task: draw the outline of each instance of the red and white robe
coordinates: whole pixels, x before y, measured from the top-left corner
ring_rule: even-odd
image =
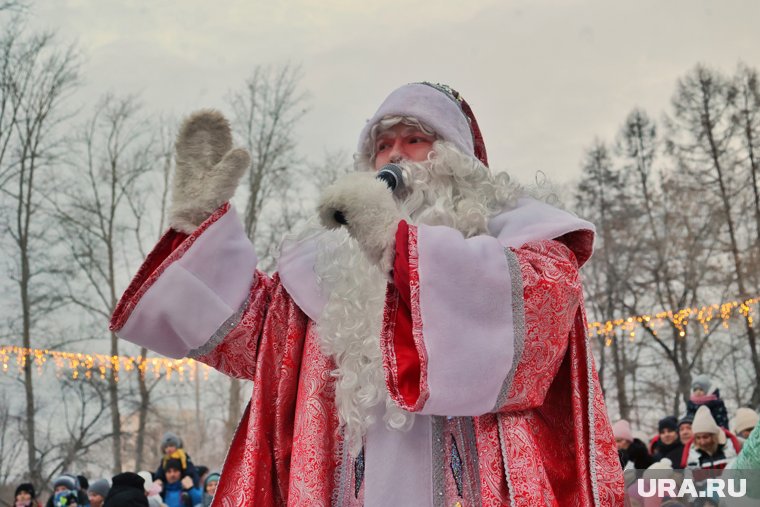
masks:
[[[521,199],[515,208],[491,219],[488,234],[467,239],[448,227],[398,224],[394,281],[388,285],[381,342],[388,393],[399,406],[416,414],[412,428],[405,432],[390,430],[380,421],[368,429],[362,454],[356,459],[349,456],[338,421],[334,395],[333,361],[321,352],[315,324],[326,301],[314,276],[315,247],[312,241],[284,245],[277,272],[271,277],[256,269],[256,257],[233,208],[225,204],[190,236],[169,230],[148,257],[120,301],[110,324],[120,337],[171,357],[192,356],[228,375],[254,381],[253,394],[230,447],[213,505],[218,506],[320,505],[413,506],[623,505],[623,479],[587,336],[579,269],[593,249],[593,226],[565,212],[529,199]]]

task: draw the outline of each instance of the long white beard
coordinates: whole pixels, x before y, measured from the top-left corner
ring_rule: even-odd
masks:
[[[383,421],[389,428],[404,431],[412,426],[414,415],[401,409],[391,400],[386,388],[379,340],[382,324],[387,279],[361,252],[356,241],[348,236],[344,228],[336,231],[321,231],[317,237],[318,251],[315,270],[322,291],[330,296],[316,325],[323,352],[333,358],[337,367],[333,374],[336,379],[336,403],[341,424],[345,425],[346,442],[352,455],[358,454],[368,427],[376,421],[372,408],[382,402],[385,407]],[[455,227],[467,237],[486,232],[487,218],[515,197],[515,188],[493,179],[484,167],[473,164],[472,160],[442,143],[437,143],[436,156],[429,161],[418,163],[402,163],[408,190],[400,198],[399,208],[409,222]]]

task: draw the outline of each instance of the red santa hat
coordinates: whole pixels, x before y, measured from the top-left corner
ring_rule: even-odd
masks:
[[[481,132],[471,109],[458,92],[446,85],[423,82],[404,85],[392,92],[384,101],[373,116],[367,122],[360,135],[358,146],[358,151],[365,154],[369,153],[369,144],[372,127],[386,117],[396,116],[413,117],[434,131],[439,138],[452,143],[464,153],[479,160],[487,166],[487,156]]]

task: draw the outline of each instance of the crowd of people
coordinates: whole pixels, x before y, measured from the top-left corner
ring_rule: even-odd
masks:
[[[621,465],[625,473],[626,485],[631,496],[637,497],[635,480],[643,476],[664,477],[670,472],[678,472],[681,478],[687,476],[696,477],[708,471],[712,478],[726,469],[756,469],[759,465],[760,431],[754,431],[760,418],[756,411],[747,407],[738,408],[731,419],[718,389],[711,390],[711,379],[705,375],[698,375],[693,379],[691,396],[687,403],[686,412],[680,416],[667,415],[658,421],[657,434],[651,435],[638,431],[633,431],[629,422],[623,418],[612,425]],[[711,499],[707,498],[700,502],[708,506]]]
[[[85,476],[66,473],[56,477],[51,485],[52,492],[46,502],[44,507],[209,507],[214,496],[220,477],[220,472],[210,471],[208,467],[194,464],[184,448],[181,438],[174,433],[166,432],[161,441],[162,457],[155,471],[124,472],[116,475],[109,479],[103,478],[90,482]],[[22,483],[15,489],[14,507],[43,507],[35,487],[32,483]]]

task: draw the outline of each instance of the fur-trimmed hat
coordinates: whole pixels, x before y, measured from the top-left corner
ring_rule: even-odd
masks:
[[[737,409],[734,421],[734,433],[738,434],[745,430],[754,428],[760,420],[758,413],[750,408],[742,407]]]
[[[181,438],[174,433],[166,431],[162,438],[160,448],[163,453],[168,445],[172,445],[178,449],[183,447]]]
[[[695,377],[692,381],[692,386],[691,384],[692,391],[697,388],[702,389],[705,393],[709,392],[711,385],[711,381],[710,377],[704,374],[700,374]]]
[[[631,430],[630,424],[627,420],[621,419],[612,426],[614,438],[617,439],[621,439],[625,440],[629,442],[633,442],[633,436]]]
[[[726,443],[726,436],[723,430],[718,426],[709,409],[707,406],[701,405],[695,414],[692,426],[692,430],[695,435],[702,433],[711,433],[716,435],[718,443],[722,445]]]
[[[36,499],[36,492],[33,484],[29,483],[21,483],[16,489],[14,494],[14,498],[22,492],[26,492],[30,495],[32,499]]]
[[[434,131],[439,138],[452,143],[463,153],[479,160],[487,166],[487,156],[481,132],[470,107],[457,91],[446,85],[423,82],[401,85],[386,98],[372,117],[368,120],[359,137],[358,148],[359,153],[369,154],[370,150],[369,144],[372,128],[385,117],[394,116],[413,117]]]

